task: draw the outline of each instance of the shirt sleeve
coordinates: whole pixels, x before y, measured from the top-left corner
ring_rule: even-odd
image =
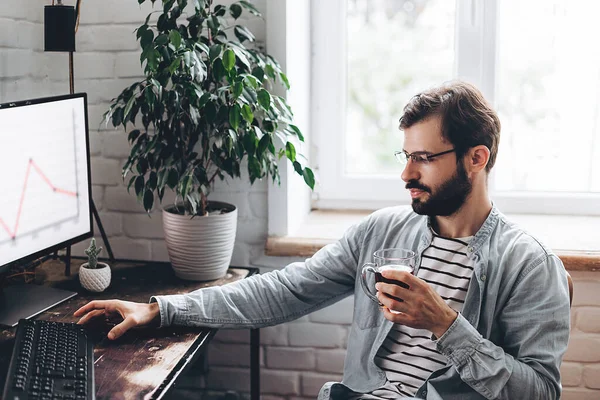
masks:
[[[560,260],[555,255],[544,255],[523,270],[512,291],[512,295],[499,314],[496,326],[504,332],[504,341],[501,347],[486,339],[460,314],[448,330],[437,341],[437,349],[446,356],[465,382],[487,399],[513,399],[520,398],[534,400],[558,399],[561,393],[560,374],[560,364],[568,343],[570,315],[570,308],[566,272]]]
[[[332,304],[353,293],[354,289],[357,265],[360,257],[360,250],[368,221],[365,219],[348,230],[340,240],[323,248],[312,257],[304,262],[293,263],[280,270],[254,276],[226,285],[201,289],[184,295],[154,296],[150,299],[159,303],[161,326],[180,325],[205,326],[219,328],[257,328],[279,324],[295,319]]]

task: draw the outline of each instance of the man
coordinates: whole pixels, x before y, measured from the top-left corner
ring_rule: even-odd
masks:
[[[496,160],[501,122],[476,87],[462,82],[453,82],[415,96],[406,106],[399,124],[405,135],[404,149],[395,154],[405,165],[402,177],[411,193],[413,212],[400,206],[379,210],[348,230],[338,242],[325,247],[305,262],[293,263],[281,270],[220,287],[203,289],[186,295],[153,297],[150,305],[116,301],[93,301],[76,312],[81,324],[99,315],[120,314],[125,320],[110,331],[109,338],[115,339],[132,327],[160,321],[161,326],[174,324],[237,328],[263,327],[290,321],[354,294],[354,316],[349,338],[342,383],[326,383],[318,398],[369,399],[411,397],[433,399],[558,399],[561,392],[559,367],[568,342],[570,312],[566,273],[560,260],[534,238],[507,220],[491,202],[487,187],[488,174]],[[407,248],[417,252],[415,273],[389,271],[387,277],[407,283],[408,288],[379,282],[377,286],[381,307],[364,294],[360,286],[360,266],[371,260],[373,252],[383,248]]]

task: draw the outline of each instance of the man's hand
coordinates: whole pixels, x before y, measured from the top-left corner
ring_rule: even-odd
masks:
[[[84,324],[97,317],[102,316],[109,318],[119,317],[124,320],[111,329],[107,335],[109,339],[114,340],[121,336],[130,329],[134,327],[153,325],[158,325],[160,316],[158,303],[144,304],[118,300],[96,300],[88,303],[74,312],[74,316],[79,317],[83,317],[76,323]]]
[[[404,288],[398,285],[379,282],[375,285],[378,291],[377,296],[381,304],[386,318],[391,321],[417,329],[425,329],[430,331],[438,338],[442,336],[457,318],[458,313],[448,306],[442,298],[424,281],[405,271],[386,270],[382,274],[385,278],[400,281],[407,284],[410,288]],[[403,299],[402,303],[387,296],[392,296]],[[399,312],[399,314],[392,313],[390,309]]]

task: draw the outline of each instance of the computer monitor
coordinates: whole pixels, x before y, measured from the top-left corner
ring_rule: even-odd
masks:
[[[91,191],[90,163],[87,108],[87,97],[84,93],[0,104],[0,225],[0,274],[5,276],[16,264],[25,264],[92,236]],[[7,285],[0,291],[0,324],[14,326],[20,318],[29,318],[76,294],[75,293],[37,285]]]

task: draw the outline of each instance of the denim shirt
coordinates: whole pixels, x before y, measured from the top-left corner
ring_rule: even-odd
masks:
[[[559,258],[533,237],[511,222],[494,207],[468,247],[468,256],[474,260],[474,272],[468,288],[463,310],[444,335],[436,340],[437,349],[448,358],[448,364],[431,375],[417,392],[415,397],[431,399],[511,399],[544,400],[559,399],[561,391],[559,367],[569,339],[570,308],[566,272]],[[323,248],[304,262],[293,263],[280,270],[258,275],[227,285],[202,289],[183,295],[159,296],[151,298],[159,304],[161,325],[187,325],[223,328],[260,328],[290,321],[332,304],[354,293],[354,314],[349,336],[342,383],[326,383],[318,398],[345,398],[349,391],[367,393],[385,384],[386,374],[374,363],[375,355],[394,324],[384,317],[377,304],[365,295],[359,282],[361,265],[371,261],[374,250],[396,247],[412,249],[417,252],[416,271],[422,254],[433,240],[428,217],[418,215],[404,207],[392,207],[377,211],[349,229],[340,240]]]

